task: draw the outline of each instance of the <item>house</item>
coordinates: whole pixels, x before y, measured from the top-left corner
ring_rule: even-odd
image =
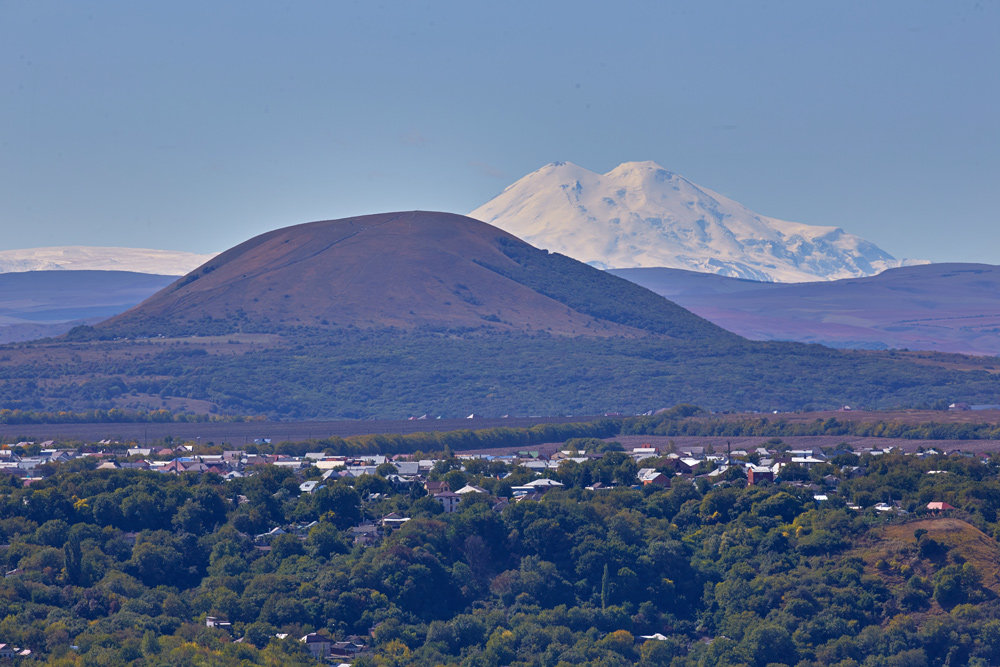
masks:
[[[725,473],[729,470],[731,466],[727,464],[723,464],[704,475],[700,476],[716,481],[722,478]]]
[[[293,526],[294,532],[299,535],[302,536],[308,535],[311,529],[319,524],[319,521],[314,520],[304,524],[300,524]]]
[[[945,502],[936,501],[932,501],[927,504],[927,509],[933,511],[938,512],[950,510],[955,510],[956,508]]]
[[[353,543],[367,546],[375,544],[379,537],[377,528],[374,524],[368,523],[363,523],[350,529],[353,539]]]
[[[228,630],[231,629],[232,625],[231,623],[220,618],[212,616],[207,616],[205,620],[206,626],[210,628],[219,628]]]
[[[446,481],[432,481],[428,480],[424,485],[425,489],[429,495],[434,495],[445,492],[450,492],[450,488]]]
[[[331,653],[331,649],[334,643],[333,640],[320,633],[313,632],[303,636],[300,641],[304,643],[311,654],[318,660],[325,660]]]
[[[286,457],[283,457],[271,462],[272,465],[297,470],[301,469],[304,465],[303,461],[298,459],[294,459]]]
[[[564,485],[556,481],[546,478],[540,478],[521,486],[517,486],[511,487],[512,492],[515,497],[522,496],[529,496],[535,494],[541,494],[554,488],[562,487]]]
[[[420,466],[418,462],[410,461],[401,461],[392,463],[399,475],[412,476],[419,474],[420,470]]]
[[[652,485],[662,487],[670,487],[670,479],[667,475],[652,468],[643,468],[638,471],[637,476],[639,481],[643,486]]]
[[[824,463],[826,461],[811,455],[805,456],[792,456],[790,462],[808,468],[820,463]]]
[[[607,486],[599,481],[585,487],[585,489],[593,491],[608,490],[615,487]]]
[[[274,538],[286,533],[287,532],[280,527],[275,527],[266,533],[257,535],[253,539],[256,544],[269,544]]]
[[[764,482],[774,482],[774,474],[771,469],[763,466],[751,466],[753,465],[747,467],[747,472],[748,486],[758,485]]]
[[[15,649],[8,644],[4,643],[0,643],[0,659],[7,658],[13,658],[15,655]]]
[[[638,447],[633,448],[631,455],[636,461],[647,458],[656,457],[658,454],[656,447],[646,446]]]
[[[184,464],[178,460],[174,460],[165,466],[159,468],[159,471],[165,473],[179,473],[187,471]]]
[[[454,512],[461,501],[462,496],[446,490],[445,492],[437,493],[433,496],[443,507],[445,513],[449,513]]]
[[[480,487],[468,484],[463,487],[455,492],[457,494],[462,495],[470,493],[483,494],[489,494],[486,490]]]
[[[336,642],[331,646],[330,655],[338,657],[352,657],[360,653],[366,649],[366,645],[354,639],[349,638],[348,641]]]
[[[397,513],[393,512],[383,517],[381,522],[384,527],[400,527],[411,519],[408,517],[404,517]]]
[[[679,466],[678,467],[679,472],[685,472],[689,473],[693,472],[701,462],[701,459],[688,456],[686,457],[681,457],[678,461]]]

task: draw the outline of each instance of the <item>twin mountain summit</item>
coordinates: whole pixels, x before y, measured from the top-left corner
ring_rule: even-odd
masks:
[[[998,268],[986,265],[936,265],[896,259],[876,246],[838,228],[813,226],[768,218],[649,162],[623,164],[604,175],[567,163],[550,164],[516,182],[468,216],[414,211],[301,224],[264,233],[212,258],[130,251],[143,265],[128,264],[128,253],[116,251],[112,273],[99,248],[0,252],[0,266],[11,273],[0,274],[0,284],[17,285],[18,306],[0,301],[0,322],[11,327],[92,325],[74,329],[68,338],[28,346],[85,346],[121,363],[114,392],[33,390],[22,399],[34,407],[69,409],[101,405],[147,408],[169,399],[215,411],[261,412],[278,417],[359,416],[434,411],[515,413],[618,410],[643,411],[686,401],[721,409],[793,409],[854,403],[869,407],[935,406],[952,402],[996,403],[998,384],[986,358],[922,357],[896,352],[859,352],[785,343],[755,343],[745,338],[802,340],[847,348],[904,348],[996,356],[999,350]],[[199,377],[157,379],[138,359],[153,352],[122,351],[121,339],[240,336],[227,351],[180,341],[202,356],[198,370],[175,360],[176,372]],[[309,407],[303,412],[241,395],[221,378],[244,384],[274,382],[274,374]],[[275,371],[273,363],[311,356],[319,361],[312,370]],[[55,385],[79,389],[92,380],[63,378]],[[179,278],[157,274],[176,274],[186,260],[200,264]],[[59,302],[69,279],[75,302]]]

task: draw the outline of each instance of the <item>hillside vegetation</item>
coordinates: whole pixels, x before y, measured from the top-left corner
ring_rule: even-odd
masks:
[[[634,284],[564,256],[537,249],[496,228],[460,215],[414,211],[309,223],[268,232],[228,250],[130,310],[93,327],[80,326],[61,339],[0,348],[0,409],[75,412],[116,409],[134,412],[168,410],[295,419],[491,415],[637,414],[684,402],[719,411],[780,411],[837,408],[846,404],[857,408],[944,407],[954,402],[993,403],[1000,392],[995,360],[953,356],[948,358],[839,351],[815,345],[747,341]]]
[[[155,410],[178,403],[198,412],[199,400],[217,413],[294,419],[432,416],[602,414],[609,412],[636,414],[687,401],[711,410],[763,411],[837,408],[845,404],[870,410],[904,407],[942,408],[953,402],[988,403],[1000,394],[1000,378],[979,362],[981,370],[958,371],[875,354],[856,354],[817,346],[741,341],[718,343],[709,338],[687,341],[654,336],[637,338],[590,338],[491,332],[381,331],[301,329],[279,336],[249,340],[225,337],[78,341],[25,344],[0,348],[0,407],[8,409],[82,411],[96,409]]]
[[[748,487],[741,474],[726,474],[715,482],[675,478],[670,488],[586,490],[593,481],[619,485],[635,481],[636,463],[625,454],[612,452],[597,460],[564,463],[551,475],[566,486],[536,499],[497,505],[485,495],[470,494],[451,515],[419,487],[395,487],[384,465],[375,474],[333,482],[309,495],[290,470],[266,465],[256,475],[226,482],[214,475],[92,470],[97,461],[79,460],[26,489],[12,483],[0,489],[1,563],[9,573],[0,583],[0,640],[32,649],[39,660],[55,665],[314,664],[297,638],[316,630],[340,640],[357,634],[370,649],[355,665],[511,665],[515,667],[573,665],[739,665],[854,666],[996,664],[1000,659],[1000,615],[996,575],[1000,472],[996,464],[960,457],[858,456],[843,452],[831,462],[787,476],[800,482]],[[535,474],[503,463],[442,458],[429,476],[453,485],[475,484],[502,499]],[[394,512],[411,520],[370,545],[352,542],[351,526]],[[868,506],[879,500],[895,502],[899,518],[846,508],[848,501]],[[923,507],[931,499],[959,507],[948,517],[931,516]],[[252,538],[276,527],[287,531],[259,550]],[[838,488],[827,501],[815,501],[809,482]],[[205,627],[206,615],[229,620],[230,629]],[[319,470],[306,468],[303,478],[318,479]]]

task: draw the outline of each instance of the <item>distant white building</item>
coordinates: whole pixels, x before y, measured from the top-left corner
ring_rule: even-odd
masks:
[[[434,494],[434,499],[440,503],[444,509],[445,513],[450,513],[455,511],[461,501],[462,496],[449,491]]]

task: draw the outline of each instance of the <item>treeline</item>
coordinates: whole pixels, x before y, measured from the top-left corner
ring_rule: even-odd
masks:
[[[185,413],[161,409],[150,411],[113,409],[96,409],[81,411],[54,411],[11,409],[0,409],[0,424],[12,424],[102,423],[221,423],[258,421],[264,418],[228,415]]]
[[[483,449],[526,447],[545,443],[562,442],[575,438],[609,438],[621,433],[621,420],[609,418],[593,422],[541,424],[526,428],[497,427],[488,429],[414,433],[406,434],[373,434],[345,437],[333,437],[302,442],[290,442],[255,444],[244,448],[251,453],[283,454],[293,456],[303,456],[306,452],[323,451],[336,455],[405,454],[417,452],[454,452]]]
[[[792,422],[782,419],[772,419],[765,417],[749,419],[698,418],[690,419],[680,418],[676,415],[656,415],[627,420],[623,424],[622,434],[675,436],[734,437],[750,436],[773,437],[796,436],[847,436],[934,440],[987,440],[1000,439],[1000,425],[987,423],[938,423],[934,422],[915,424],[881,420],[872,422],[841,420],[833,417],[807,422]]]

